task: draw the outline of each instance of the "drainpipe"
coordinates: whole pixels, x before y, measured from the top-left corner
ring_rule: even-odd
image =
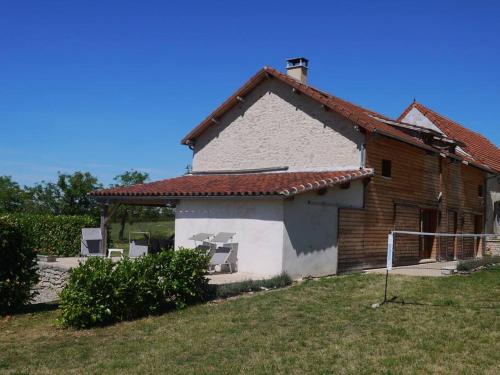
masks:
[[[366,167],[366,144],[363,143],[361,146],[361,163],[360,168],[362,169]]]

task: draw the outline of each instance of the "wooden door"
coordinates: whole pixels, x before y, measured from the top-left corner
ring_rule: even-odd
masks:
[[[417,263],[419,259],[420,245],[420,240],[418,235],[408,235],[396,234],[394,241],[394,265],[408,265]],[[416,232],[420,232],[420,209],[416,206],[396,204],[395,209],[395,230]]]
[[[457,237],[444,237],[442,242],[446,244],[444,245],[445,250],[442,255],[444,256],[446,260],[451,260],[456,259],[457,255]],[[449,233],[456,234],[458,230],[458,213],[452,210],[448,210],[447,221],[447,228],[446,232]]]
[[[436,233],[438,225],[438,210],[432,209],[421,209],[421,231],[423,232]],[[420,259],[427,259],[436,257],[436,237],[432,236],[422,236],[420,251]]]

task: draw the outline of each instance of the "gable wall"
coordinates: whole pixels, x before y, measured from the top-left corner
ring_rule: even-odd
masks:
[[[245,101],[230,110],[200,136],[195,142],[193,161],[193,171],[215,171],[279,167],[288,166],[290,171],[307,170],[347,169],[358,168],[361,162],[361,154],[360,147],[363,142],[364,136],[354,129],[353,124],[339,115],[323,109],[320,104],[305,96],[294,93],[289,86],[275,79],[269,79],[261,84],[245,97]]]
[[[384,266],[386,261],[387,236],[391,230],[403,230],[420,231],[420,209],[430,208],[439,210],[440,216],[438,232],[452,232],[453,211],[458,213],[458,232],[471,233],[474,229],[474,215],[484,215],[484,198],[478,197],[478,186],[484,184],[485,172],[458,162],[452,163],[436,154],[429,154],[424,150],[384,137],[376,136],[368,138],[367,147],[367,167],[375,168],[375,175],[365,188],[365,209],[340,209],[339,246],[339,267],[340,271]],[[414,237],[403,237],[399,235],[395,240],[395,264],[411,264],[419,261],[419,240]],[[456,250],[451,243],[439,240],[433,248],[431,258],[447,255],[453,257],[455,251],[459,254],[474,251],[474,243],[457,244]],[[392,160],[392,178],[381,177],[382,158]],[[442,200],[438,200],[439,192],[442,192]],[[447,253],[448,246],[452,249]]]
[[[412,108],[407,114],[401,121],[407,123],[419,126],[433,130],[443,133],[440,129],[425,116],[416,108]]]

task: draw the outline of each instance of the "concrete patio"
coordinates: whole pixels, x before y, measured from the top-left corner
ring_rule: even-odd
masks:
[[[242,272],[236,272],[231,274],[227,273],[210,274],[208,275],[209,283],[217,285],[226,284],[250,280],[259,280],[269,278],[265,276]],[[38,263],[40,267],[47,268],[53,268],[65,271],[68,271],[73,268],[78,267],[80,263],[84,262],[89,258],[81,257],[60,257],[62,258],[57,258],[55,262],[51,262],[39,261]],[[111,258],[116,262],[120,260],[119,256]]]

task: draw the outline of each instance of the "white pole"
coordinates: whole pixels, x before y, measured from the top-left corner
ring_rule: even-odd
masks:
[[[387,263],[386,267],[387,271],[388,271],[392,270],[393,260],[393,253],[394,235],[392,231],[388,236],[387,256]]]

